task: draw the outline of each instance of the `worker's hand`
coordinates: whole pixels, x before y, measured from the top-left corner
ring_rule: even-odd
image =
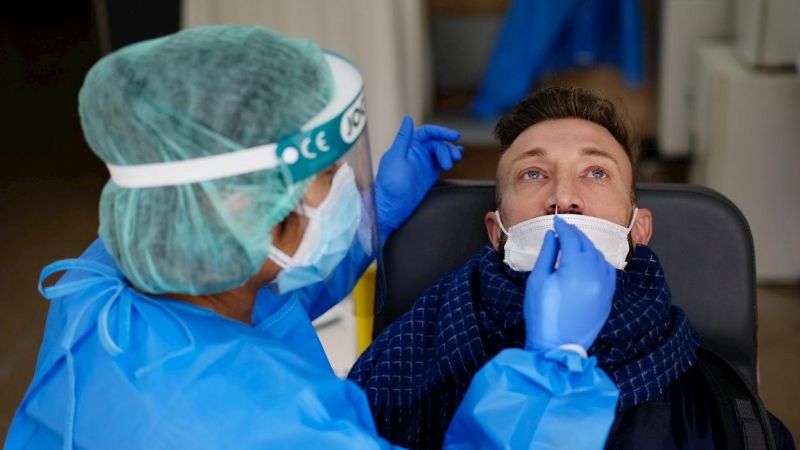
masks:
[[[413,120],[406,115],[392,146],[381,159],[375,185],[377,212],[381,235],[384,239],[406,221],[422,200],[428,191],[437,180],[441,172],[452,169],[454,161],[461,161],[463,147],[452,144],[461,137],[457,131],[433,125],[424,125],[414,130]]]
[[[616,271],[582,232],[559,217],[554,217],[557,236],[550,230],[546,235],[542,250],[526,283],[524,310],[526,325],[526,348],[542,351],[547,351],[565,344],[578,344],[586,351],[592,346],[609,315],[616,286]],[[561,255],[558,268],[554,267],[558,258],[559,250]]]

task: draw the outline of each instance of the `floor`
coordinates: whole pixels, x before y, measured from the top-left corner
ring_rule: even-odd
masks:
[[[342,378],[346,377],[359,355],[357,349],[356,317],[354,312],[352,296],[348,296],[345,300],[315,320],[313,324],[321,341],[326,354],[335,373]]]
[[[78,124],[76,99],[83,75],[97,57],[96,45],[85,16],[65,23],[33,24],[10,24],[0,19],[0,81],[0,262],[0,358],[0,438],[4,441],[8,426],[33,374],[48,306],[37,290],[38,274],[45,265],[58,259],[77,256],[96,236],[98,198],[108,175],[83,142]],[[759,290],[759,319],[760,390],[766,406],[787,424],[796,436],[800,437],[800,311],[800,287],[763,286]],[[343,376],[356,358],[354,318],[351,303],[345,302],[331,313],[317,321],[318,330],[336,373]],[[490,175],[495,155],[474,148],[457,170],[458,175],[466,177]]]

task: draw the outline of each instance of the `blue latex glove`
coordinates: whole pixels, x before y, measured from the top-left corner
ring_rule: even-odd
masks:
[[[462,137],[457,131],[433,125],[424,125],[414,130],[414,125],[410,116],[405,116],[394,143],[381,159],[375,183],[375,194],[380,232],[383,239],[405,222],[437,180],[442,171],[451,170],[454,161],[460,161],[463,153],[463,147],[451,144]]]
[[[616,286],[616,271],[604,258],[602,254],[582,232],[559,217],[555,217],[555,226],[558,237],[551,231],[547,233],[540,255],[526,283],[524,310],[526,325],[526,348],[542,351],[548,351],[565,344],[578,344],[585,350],[591,347],[605,323],[609,315]],[[554,268],[559,252],[559,246],[561,255],[558,269]]]

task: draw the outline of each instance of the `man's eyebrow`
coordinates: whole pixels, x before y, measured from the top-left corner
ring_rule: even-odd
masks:
[[[511,162],[512,165],[520,160],[533,157],[543,157],[547,156],[547,151],[539,147],[535,147],[524,152],[516,156]]]
[[[615,165],[619,166],[619,163],[615,157],[609,152],[593,147],[589,147],[581,149],[581,154],[585,156],[596,156],[608,159],[612,161]]]

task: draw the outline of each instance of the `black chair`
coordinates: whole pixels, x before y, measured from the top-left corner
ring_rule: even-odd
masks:
[[[640,184],[638,206],[649,208],[653,214],[653,236],[650,244],[662,262],[675,304],[683,308],[703,338],[703,346],[720,356],[736,368],[751,386],[756,386],[757,332],[756,288],[754,251],[750,229],[742,213],[726,198],[710,189],[694,186],[667,184]],[[449,181],[438,183],[407,222],[388,239],[384,249],[385,304],[375,318],[374,333],[378,334],[390,323],[410,308],[416,299],[444,273],[461,265],[488,242],[484,225],[484,215],[495,208],[494,182],[461,182]]]

